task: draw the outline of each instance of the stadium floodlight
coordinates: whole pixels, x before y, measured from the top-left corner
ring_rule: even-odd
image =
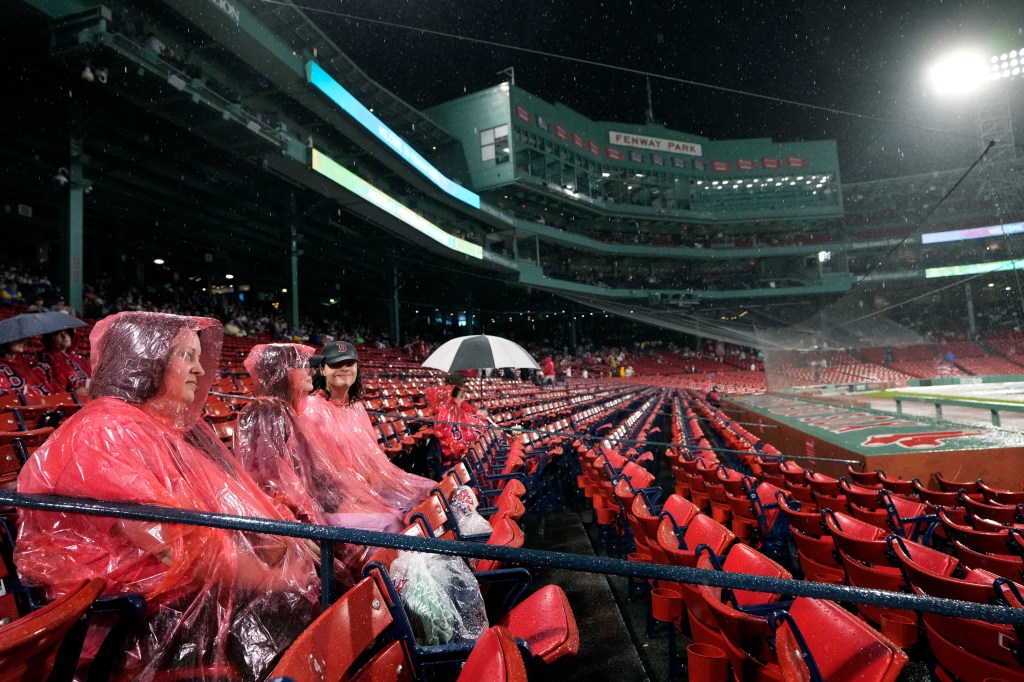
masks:
[[[996,80],[1020,76],[1024,67],[1024,47],[1018,50],[1012,50],[1008,53],[1004,53],[990,58],[990,79]]]
[[[165,260],[160,258],[153,259],[153,263],[157,265],[161,265],[165,264]]]
[[[945,55],[933,64],[928,71],[928,78],[936,92],[941,95],[961,95],[970,93],[976,90],[986,82],[993,80],[988,62],[979,51],[968,49],[960,49]]]

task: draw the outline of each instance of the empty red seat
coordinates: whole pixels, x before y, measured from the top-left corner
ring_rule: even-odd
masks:
[[[979,481],[978,486],[986,501],[991,503],[1013,505],[1024,503],[1024,491],[1015,491],[993,488]]]
[[[945,535],[949,540],[958,542],[978,553],[999,554],[1009,554],[1010,529],[988,530],[980,530],[964,523],[959,523],[953,519],[949,511],[945,509],[939,509],[937,515],[941,522]]]
[[[526,682],[527,676],[522,656],[511,633],[504,627],[493,627],[485,631],[478,640],[459,674],[458,682]],[[375,677],[373,682],[385,682],[381,678]]]
[[[103,579],[97,578],[84,583],[64,596],[41,608],[0,627],[0,680],[8,681],[38,679],[45,679],[53,669],[65,637],[102,592],[106,584]]]
[[[539,657],[547,664],[566,656],[578,654],[579,645],[579,634],[573,613],[563,590],[558,585],[548,585],[541,588],[511,609],[497,624],[508,629],[515,637],[523,639],[530,645],[530,650],[533,655]]]
[[[747,608],[756,605],[776,603],[780,598],[778,594],[757,592],[739,589],[728,591],[702,591],[693,586],[688,586],[684,592],[691,631],[694,641],[718,646],[723,648],[727,646],[723,640],[723,635],[713,612],[712,606],[705,601],[710,595],[716,594],[728,600],[733,607]],[[793,577],[787,570],[758,551],[746,545],[738,543],[732,546],[721,565],[703,552],[698,559],[697,568],[721,570],[728,572],[787,579]]]
[[[932,475],[940,490],[948,492],[956,492],[960,490],[964,490],[968,492],[981,492],[977,484],[977,480],[968,481],[964,480],[957,480],[946,478],[941,472],[935,471]]]
[[[909,659],[906,653],[862,621],[831,601],[797,597],[786,615],[777,620],[776,645],[779,665],[785,680],[800,680],[817,679],[832,682],[885,682],[896,680]]]
[[[368,577],[356,584],[305,629],[285,652],[270,677],[286,676],[297,682],[309,682],[341,678],[352,673],[361,674],[359,670],[350,670],[355,663],[394,621],[380,586],[373,577]],[[386,647],[371,658],[362,668],[362,672],[374,671],[381,662],[389,662],[393,656],[399,655],[399,667],[405,662],[409,675],[382,679],[413,679],[415,673],[406,658],[400,642],[396,648]]]
[[[853,468],[853,465],[848,465],[847,470],[850,481],[865,487],[881,488],[882,486],[879,480],[879,475],[884,473],[881,469],[877,469],[869,471],[860,471]]]
[[[805,511],[800,503],[792,499],[788,494],[781,492],[777,495],[779,507],[789,523],[791,530],[798,530],[806,535],[815,536],[820,536],[825,532],[822,519],[822,514],[819,510]]]

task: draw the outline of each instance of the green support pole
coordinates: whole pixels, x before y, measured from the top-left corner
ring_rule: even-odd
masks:
[[[81,158],[83,146],[80,138],[72,136],[70,143],[70,160],[68,170],[69,177],[66,246],[66,265],[67,269],[65,274],[67,303],[81,314],[83,303],[83,268],[84,196],[85,190]]]
[[[294,191],[290,198],[289,210],[290,250],[290,270],[291,280],[289,293],[290,293],[289,324],[291,329],[298,329],[299,322],[298,261],[299,257],[297,221],[296,216],[296,201]]]
[[[396,348],[400,346],[399,308],[400,306],[398,272],[396,261],[393,254],[390,260],[388,274],[389,282],[390,304],[389,309],[391,341],[392,347]]]

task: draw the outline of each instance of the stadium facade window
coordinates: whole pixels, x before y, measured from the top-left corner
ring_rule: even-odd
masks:
[[[509,124],[503,124],[480,131],[481,157],[482,161],[492,161],[496,164],[500,164],[508,162],[510,158],[509,141]]]

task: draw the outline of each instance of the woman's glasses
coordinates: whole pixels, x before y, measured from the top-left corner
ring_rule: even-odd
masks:
[[[175,349],[173,354],[184,360],[187,364],[191,364],[195,362],[198,356],[196,352],[187,350]]]

